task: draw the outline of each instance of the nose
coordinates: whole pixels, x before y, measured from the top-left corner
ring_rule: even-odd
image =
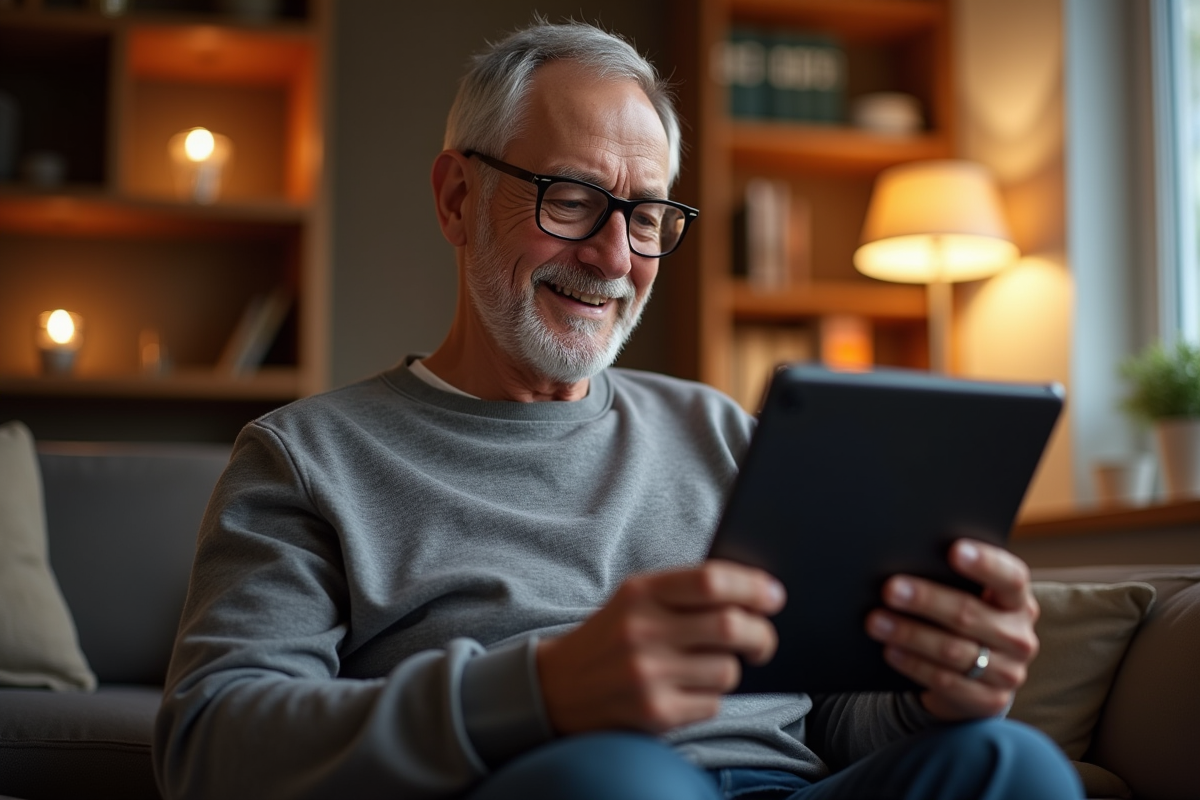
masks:
[[[622,278],[632,270],[632,254],[630,249],[627,228],[627,220],[619,210],[614,210],[599,230],[589,238],[579,243],[578,256],[582,262],[596,268],[602,278],[609,280]]]

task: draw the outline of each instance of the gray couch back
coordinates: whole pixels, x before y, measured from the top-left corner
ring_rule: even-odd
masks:
[[[188,582],[198,530],[207,501],[229,457],[229,447],[209,445],[73,443],[42,442],[38,446],[46,508],[50,562],[75,623],[82,649],[101,683],[161,684],[164,680]]]

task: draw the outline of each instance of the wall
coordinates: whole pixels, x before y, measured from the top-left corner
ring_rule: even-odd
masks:
[[[535,8],[554,22],[570,16],[600,23],[625,35],[653,59],[666,52],[665,0],[483,0],[412,3],[389,0],[342,0],[334,4],[333,125],[330,147],[333,213],[332,382],[338,386],[393,364],[407,353],[432,350],[440,343],[452,317],[456,285],[454,253],[437,228],[429,182],[429,169],[440,148],[445,118],[467,58],[487,41],[530,21]],[[620,364],[660,370],[665,363],[664,304],[652,301]]]
[[[1065,158],[1064,60],[1062,13],[1060,0],[959,0],[956,4],[956,51],[962,156],[987,164],[1000,185],[1012,234],[1024,258],[990,280],[958,286],[956,296],[956,366],[962,375],[993,379],[1063,383],[1071,398],[1071,350],[1074,283],[1067,261]],[[1073,403],[1069,402],[1027,497],[1025,513],[1040,513],[1068,507],[1074,503],[1072,423]]]

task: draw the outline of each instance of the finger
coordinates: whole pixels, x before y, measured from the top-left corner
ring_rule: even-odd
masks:
[[[888,607],[933,623],[952,633],[1010,655],[1027,663],[1037,651],[1037,641],[1033,626],[1033,615],[1020,611],[1006,611],[998,609],[971,594],[934,582],[910,576],[894,576],[884,586],[884,600]]]
[[[1014,610],[1021,609],[1028,603],[1030,596],[1030,574],[1028,566],[1020,559],[1004,549],[982,542],[961,538],[951,547],[950,560],[955,570],[986,588],[988,600],[999,608]]]
[[[1012,696],[1011,690],[994,687],[980,680],[969,679],[964,675],[929,661],[901,648],[887,646],[884,651],[885,660],[895,669],[929,690],[926,694],[926,706],[943,719],[985,717],[1000,714],[1007,708]]]
[[[766,615],[777,613],[784,605],[786,594],[781,583],[763,570],[723,560],[711,560],[693,568],[641,576],[646,588],[660,603],[676,609],[695,609],[729,605],[735,605]]]
[[[741,669],[739,661],[734,656],[726,654],[711,653],[688,656],[674,659],[670,674],[671,683],[679,689],[691,692],[710,692],[718,694],[725,694],[735,689],[741,678]]]
[[[719,651],[739,654],[755,665],[765,663],[775,654],[779,639],[774,625],[765,617],[734,606],[728,606],[714,611],[693,612],[678,615],[669,632],[672,643],[685,651]]]
[[[975,665],[983,646],[978,642],[950,634],[944,630],[877,609],[868,616],[867,631],[872,638],[904,651],[936,667],[965,676]],[[1014,690],[1024,681],[1026,670],[1023,662],[989,646],[988,662],[982,674],[975,679],[1001,689]]]

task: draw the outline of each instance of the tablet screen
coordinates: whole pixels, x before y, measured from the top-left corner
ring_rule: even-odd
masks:
[[[971,381],[898,369],[843,374],[804,364],[779,370],[772,380],[755,433],[715,536],[709,556],[752,564],[775,574],[788,587],[788,605],[774,620],[781,641],[776,656],[764,667],[745,665],[739,692],[883,691],[917,688],[883,661],[882,648],[863,629],[868,611],[881,605],[880,594],[885,578],[900,572],[931,578],[974,592],[979,589],[952,571],[946,562],[950,543],[964,536],[1003,546],[1063,404],[1062,387]]]

